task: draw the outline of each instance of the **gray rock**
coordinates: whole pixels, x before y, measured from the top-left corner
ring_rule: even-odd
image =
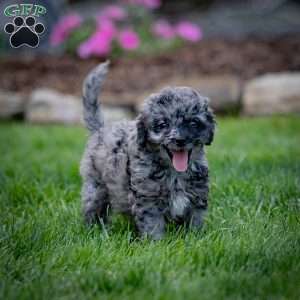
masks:
[[[51,89],[38,89],[32,92],[26,111],[26,121],[34,123],[51,123],[74,124],[78,124],[83,123],[83,114],[81,98],[71,95],[63,94]],[[102,105],[102,109],[105,122],[109,122],[133,118],[132,114],[130,110],[126,108]]]
[[[264,115],[277,114],[300,113],[300,73],[274,73],[261,76],[249,81],[245,86],[243,98],[243,113],[247,115]]]
[[[111,107],[129,107],[134,108],[134,107],[142,94],[144,94],[144,91],[138,91],[131,89],[127,91],[118,92],[114,91],[109,91],[105,90],[105,85],[101,94],[101,100],[103,104],[108,106]]]
[[[104,122],[108,123],[116,121],[125,120],[129,120],[134,118],[134,114],[133,113],[129,108],[114,106],[102,105],[102,111],[104,118]]]
[[[53,123],[76,124],[81,123],[82,117],[82,111],[81,100],[77,97],[70,95],[62,94],[54,90],[50,89],[42,88],[44,89],[37,89],[33,91],[30,97],[28,105],[26,109],[26,120],[33,123]]]
[[[24,113],[26,102],[26,96],[16,93],[8,92],[4,91],[0,91],[0,118],[3,119],[9,119],[13,117]]]
[[[195,75],[189,75],[188,77],[178,76],[170,78],[166,81],[155,88],[150,92],[148,94],[159,91],[161,89],[166,86],[189,86],[198,90],[201,94],[210,98],[210,106],[217,112],[227,112],[236,110],[240,107],[241,84],[239,80],[236,77],[228,75],[205,76]],[[139,110],[141,105],[147,94],[144,94],[140,96],[138,103],[137,108]]]
[[[241,83],[236,77],[228,75],[219,75],[217,76],[211,76],[196,78],[187,85],[194,87],[202,94],[210,98],[210,106],[217,112],[227,112],[239,109],[240,104],[239,100],[241,95]]]

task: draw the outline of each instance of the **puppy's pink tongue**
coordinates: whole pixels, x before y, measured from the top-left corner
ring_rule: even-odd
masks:
[[[172,156],[173,154],[172,161],[173,165],[175,169],[179,172],[184,172],[187,170],[188,164],[188,152],[186,151],[172,151]]]

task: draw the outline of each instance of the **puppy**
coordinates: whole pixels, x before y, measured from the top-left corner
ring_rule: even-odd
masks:
[[[199,95],[194,89],[187,87],[168,87],[158,93],[150,95],[145,101],[143,108],[137,119],[133,121],[117,123],[110,127],[104,125],[101,113],[101,107],[98,103],[97,98],[108,68],[108,61],[98,66],[88,74],[83,85],[83,95],[84,119],[90,135],[81,164],[81,175],[83,179],[82,195],[84,216],[87,223],[92,224],[99,221],[106,222],[110,209],[132,215],[140,235],[149,237],[155,240],[160,239],[164,236],[166,222],[173,221],[194,228],[200,228],[203,222],[203,216],[207,208],[208,194],[209,190],[208,181],[208,166],[203,146],[212,144],[215,127],[214,117],[208,106],[208,99]]]

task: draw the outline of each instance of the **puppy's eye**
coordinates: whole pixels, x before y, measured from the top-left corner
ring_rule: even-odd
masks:
[[[191,127],[196,128],[198,127],[198,123],[196,121],[192,121],[190,124]]]
[[[205,125],[201,120],[197,119],[193,119],[192,121],[191,119],[190,126],[193,128],[200,129],[204,129],[205,127]]]
[[[159,123],[155,123],[153,126],[153,130],[157,132],[164,129],[168,127],[168,123],[164,122],[157,122]]]

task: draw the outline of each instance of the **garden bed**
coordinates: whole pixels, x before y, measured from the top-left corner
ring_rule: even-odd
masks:
[[[258,75],[271,72],[292,71],[300,71],[300,57],[294,54],[300,53],[300,36],[291,36],[287,37],[265,40],[252,38],[240,41],[218,40],[204,40],[196,45],[188,45],[179,50],[154,56],[122,58],[113,60],[111,71],[104,90],[122,96],[126,95],[133,96],[142,91],[150,90],[160,83],[177,74],[197,74],[201,75],[230,74],[238,76],[241,80],[250,79]],[[72,56],[40,56],[36,57],[5,57],[0,60],[1,75],[0,80],[0,89],[24,93],[28,93],[39,87],[53,88],[61,92],[80,95],[82,81],[88,70],[98,63],[100,59],[81,60]]]

